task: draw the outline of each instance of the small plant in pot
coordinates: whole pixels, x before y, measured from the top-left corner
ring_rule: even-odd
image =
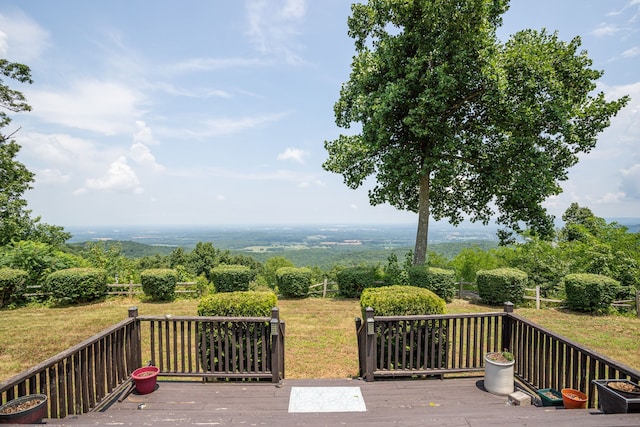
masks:
[[[485,372],[484,387],[488,392],[499,395],[506,395],[511,394],[515,390],[514,381],[514,355],[505,349],[503,352],[492,352],[485,354],[484,360],[485,362]]]

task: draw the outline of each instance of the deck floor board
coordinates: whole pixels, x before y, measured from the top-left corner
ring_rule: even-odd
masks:
[[[416,380],[387,380],[368,383],[360,380],[284,380],[280,387],[269,383],[218,383],[159,381],[157,389],[153,393],[145,395],[130,394],[121,402],[116,402],[104,411],[75,416],[60,420],[46,420],[48,425],[152,425],[156,426],[183,425],[224,425],[333,426],[338,425],[361,426],[422,426],[429,425],[450,427],[523,426],[557,427],[564,426],[640,426],[640,414],[602,414],[595,410],[571,410],[530,406],[507,406],[505,397],[492,395],[482,389],[482,377]],[[360,387],[367,408],[366,412],[308,413],[288,413],[291,387]]]

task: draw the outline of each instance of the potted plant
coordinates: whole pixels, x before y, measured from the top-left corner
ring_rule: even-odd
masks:
[[[484,387],[488,392],[499,395],[507,395],[513,393],[515,389],[514,384],[514,355],[506,350],[501,352],[492,352],[485,354],[484,360],[485,364],[485,370]]]
[[[552,406],[563,406],[563,401],[561,393],[555,389],[551,388],[546,388],[548,389],[543,389],[537,390],[537,394],[541,399],[543,406],[547,407]]]
[[[587,395],[579,390],[569,388],[565,388],[561,390],[563,402],[565,409],[581,409],[586,408],[587,399]]]
[[[599,407],[605,413],[636,413],[640,412],[640,385],[634,383],[625,379],[604,379],[591,381],[597,386]]]
[[[159,372],[159,368],[155,366],[147,366],[136,369],[132,374],[132,377],[135,383],[136,391],[140,394],[147,394],[153,392],[155,389],[157,381],[157,377]]]
[[[44,394],[32,394],[14,399],[0,406],[0,424],[39,424],[46,414],[47,408],[47,396]]]

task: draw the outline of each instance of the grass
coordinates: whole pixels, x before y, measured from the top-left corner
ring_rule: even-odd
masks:
[[[181,299],[170,303],[152,303],[124,297],[111,299],[95,304],[62,308],[27,307],[11,310],[0,310],[0,383],[126,318],[128,308],[133,305],[137,306],[141,315],[195,315],[198,300]],[[286,374],[288,378],[349,378],[357,375],[358,366],[354,318],[361,316],[358,300],[347,300],[311,298],[302,300],[279,300],[280,317],[286,322]],[[620,316],[594,316],[572,313],[556,309],[537,310],[530,308],[520,308],[515,312],[542,326],[635,369],[640,371],[640,319]],[[455,300],[447,306],[447,313],[499,311],[500,308],[477,305],[465,300]]]

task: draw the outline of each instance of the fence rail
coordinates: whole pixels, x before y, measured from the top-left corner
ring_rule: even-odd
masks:
[[[159,367],[161,376],[257,380],[269,380],[276,383],[284,378],[284,344],[285,324],[280,321],[278,308],[273,308],[271,317],[248,318],[216,317],[168,317],[138,316],[137,308],[133,307],[129,310],[129,318],[95,336],[0,384],[0,403],[26,395],[39,393],[46,394],[49,398],[47,418],[62,418],[92,411],[113,400],[115,395],[125,391],[133,371],[143,365],[142,361],[147,360]]]
[[[356,319],[360,374],[367,382],[386,377],[409,377],[419,375],[440,375],[451,373],[483,371],[484,367],[484,353],[506,349],[515,354],[515,378],[533,389],[556,388],[574,388],[587,394],[589,407],[597,407],[597,391],[591,380],[614,378],[628,379],[635,382],[640,381],[640,372],[599,354],[514,314],[512,304],[506,303],[504,312],[469,314],[417,316],[374,316],[373,310],[367,308],[365,320]]]

